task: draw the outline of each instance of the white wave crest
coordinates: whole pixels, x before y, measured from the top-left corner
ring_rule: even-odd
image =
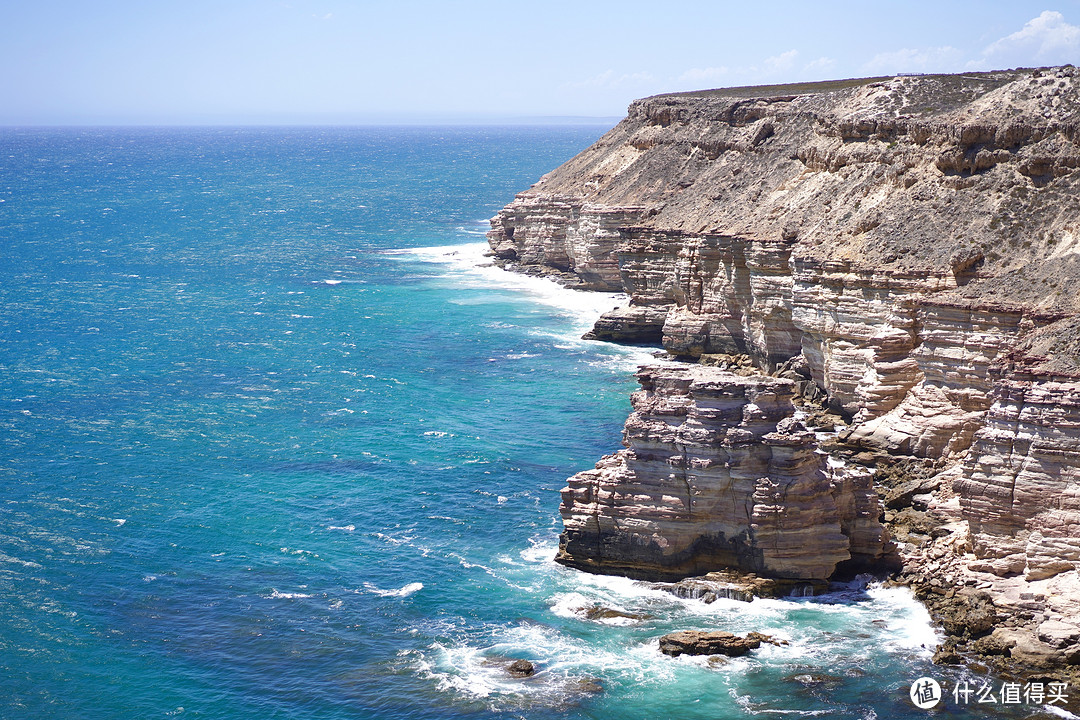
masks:
[[[426,262],[442,264],[455,274],[460,282],[480,288],[499,287],[526,295],[529,299],[565,311],[577,319],[577,330],[583,331],[590,328],[600,314],[629,302],[629,297],[621,293],[614,293],[576,290],[564,287],[552,279],[530,276],[504,270],[494,265],[489,257],[484,256],[489,250],[487,243],[479,242],[459,245],[408,249],[388,251],[391,255],[407,256]]]
[[[283,593],[273,588],[270,596],[264,596],[270,599],[295,599],[310,598],[314,595],[306,593]]]
[[[502,701],[515,699],[552,705],[559,704],[576,695],[596,691],[588,687],[603,678],[617,679],[642,685],[669,682],[674,678],[674,663],[657,651],[655,642],[634,644],[629,647],[600,647],[588,639],[565,635],[542,625],[527,624],[511,628],[486,644],[457,643],[438,641],[417,654],[413,664],[418,675],[435,681],[438,689],[475,698],[490,698]],[[523,679],[511,677],[505,668],[515,658],[528,658],[537,668],[536,675]]]
[[[417,582],[412,582],[400,588],[387,590],[381,589],[371,583],[364,583],[364,587],[367,592],[383,597],[406,597],[415,593],[424,588],[423,583]]]

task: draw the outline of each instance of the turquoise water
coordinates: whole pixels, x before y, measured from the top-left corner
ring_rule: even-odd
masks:
[[[625,579],[591,576],[554,565],[560,489],[566,477],[618,448],[634,368],[648,353],[577,339],[614,297],[579,294],[481,265],[484,220],[539,176],[592,142],[604,128],[491,128],[0,130],[0,633],[0,718],[738,718],[750,716],[924,717],[908,700],[908,686],[920,675],[951,678],[928,661],[935,636],[924,611],[903,591],[852,587],[826,598],[698,604]],[[772,633],[791,642],[722,664],[660,655],[654,640],[667,631],[699,627]],[[540,672],[525,681],[508,678],[504,664],[519,656],[536,662]],[[588,620],[584,611],[593,604],[639,614],[641,619]]]

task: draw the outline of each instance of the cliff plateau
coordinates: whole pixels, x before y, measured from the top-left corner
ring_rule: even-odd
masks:
[[[841,570],[903,562],[901,577],[945,617],[953,647],[1055,666],[1080,661],[1080,461],[1080,99],[1080,73],[1070,66],[950,76],[899,77],[663,95],[635,101],[623,121],[587,150],[540,179],[494,217],[488,239],[497,262],[526,272],[550,274],[577,288],[627,292],[630,303],[601,317],[589,338],[661,345],[676,359],[695,362],[718,353],[750,358],[733,372],[684,363],[640,370],[623,449],[571,479],[563,493],[560,562],[592,571],[666,580],[728,567],[775,577],[821,579]],[[843,417],[842,432],[808,432],[798,419],[807,413],[793,402]]]

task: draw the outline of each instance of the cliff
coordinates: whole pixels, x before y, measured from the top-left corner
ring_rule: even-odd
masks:
[[[1070,67],[961,75],[904,77],[655,96],[631,104],[627,118],[592,146],[521,193],[492,220],[489,242],[497,261],[524,271],[554,274],[578,288],[626,291],[630,304],[601,318],[591,338],[662,345],[674,357],[691,361],[717,353],[750,356],[759,373],[751,379],[694,369],[644,370],[625,434],[626,449],[573,478],[562,496],[565,526],[560,561],[593,571],[668,578],[728,566],[779,577],[822,578],[856,557],[869,564],[886,559],[890,543],[875,513],[893,525],[905,577],[932,594],[934,585],[984,590],[1020,627],[1011,647],[1059,663],[1080,655],[1080,631],[1069,618],[1080,605],[1080,228],[1080,74]],[[791,424],[795,396],[822,403],[848,424],[836,439]],[[992,629],[972,626],[955,635],[961,648],[973,646]],[[873,482],[890,511],[880,514],[865,491]],[[1053,643],[1038,627],[1056,627]]]
[[[823,580],[834,573],[838,564],[854,558],[874,560],[883,554],[887,536],[878,519],[881,503],[867,482],[857,494],[850,480],[828,466],[824,455],[816,452],[815,436],[793,418],[795,385],[791,380],[738,375],[703,365],[644,367],[636,375],[644,388],[632,396],[634,411],[625,424],[625,449],[602,460],[595,469],[573,476],[563,494],[562,513],[565,527],[557,560],[587,570],[654,579],[675,579],[730,567],[774,577]],[[868,538],[859,523],[866,519],[873,529]]]

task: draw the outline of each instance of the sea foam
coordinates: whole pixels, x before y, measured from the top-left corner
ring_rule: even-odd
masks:
[[[364,583],[364,589],[370,593],[382,597],[407,597],[423,589],[425,584],[418,582],[413,582],[407,584],[400,588],[387,590],[381,589],[370,583]]]
[[[619,293],[575,290],[563,286],[553,279],[519,274],[499,268],[485,255],[490,248],[483,242],[457,245],[394,250],[386,251],[389,255],[443,265],[448,279],[457,287],[483,289],[499,289],[518,294],[522,300],[558,309],[569,321],[565,330],[557,331],[531,329],[527,332],[532,336],[550,338],[554,346],[567,349],[603,348],[605,357],[589,362],[620,372],[631,371],[640,365],[658,362],[654,349],[615,345],[603,342],[583,340],[580,336],[590,329],[601,314],[629,303],[629,296]],[[502,301],[501,297],[480,295],[460,301],[471,304]],[[517,357],[529,357],[520,353]]]

